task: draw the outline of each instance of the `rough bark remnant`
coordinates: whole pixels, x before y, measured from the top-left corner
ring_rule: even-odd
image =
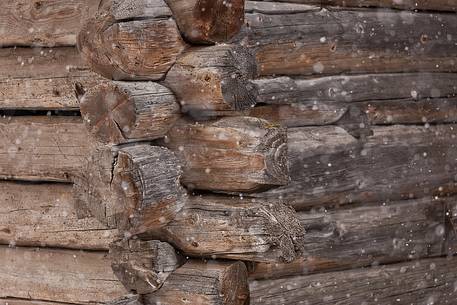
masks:
[[[157,139],[164,136],[179,117],[180,109],[172,92],[165,87],[153,82],[113,82],[101,84],[87,90],[77,84],[76,88],[82,116],[89,131],[97,140],[105,144],[118,144],[128,142]]]
[[[208,47],[192,48],[181,55],[174,66],[169,71],[164,82],[176,95],[182,107],[183,112],[187,112],[191,115],[200,118],[206,116],[229,114],[237,110],[243,110],[255,105],[257,97],[257,86],[248,80],[256,75],[256,67],[254,58],[247,49],[234,45],[219,45]]]
[[[109,0],[102,3],[99,13],[85,24],[78,35],[78,47],[84,59],[94,71],[110,79],[119,80],[156,80],[161,79],[175,62],[178,55],[186,48],[175,22],[172,18],[171,12],[165,2],[161,0],[142,0],[138,1],[122,0]]]
[[[244,22],[244,0],[165,0],[172,12],[178,26],[182,34],[186,40],[192,43],[203,44],[209,43],[224,42],[230,39],[239,32]]]
[[[115,274],[127,289],[134,293],[142,294],[151,293],[161,288],[163,284],[172,272],[174,272],[183,262],[183,258],[178,255],[172,246],[166,243],[155,240],[148,241],[132,240],[122,240],[115,242],[110,245],[110,255],[112,268]]]
[[[202,123],[193,123],[183,120],[178,123],[168,134],[164,144],[175,152],[184,165],[181,182],[191,189],[208,190],[222,192],[253,192],[267,189],[273,186],[288,184],[287,151],[287,137],[286,130],[273,125],[264,120],[250,117],[231,117]]]
[[[208,261],[207,262],[191,260],[171,274],[161,289],[153,293],[144,296],[144,305],[151,305],[159,304],[164,305],[185,305],[189,304],[210,305],[248,305],[250,301],[246,266],[241,262]]]

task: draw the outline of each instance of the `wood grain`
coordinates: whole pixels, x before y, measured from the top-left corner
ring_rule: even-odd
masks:
[[[209,190],[219,192],[254,192],[264,190],[275,186],[288,184],[289,178],[287,164],[287,137],[286,130],[272,125],[268,121],[249,117],[229,117],[201,123],[184,120],[179,121],[169,132],[163,144],[174,151],[183,164],[183,174],[180,181],[190,189]]]
[[[105,144],[120,144],[129,142],[153,140],[164,136],[180,116],[180,108],[173,94],[168,88],[153,82],[108,82],[86,89],[81,84],[77,84],[78,98],[80,105],[81,114],[89,131],[94,138]]]
[[[117,1],[104,1],[97,15],[93,18],[89,19],[78,34],[77,43],[81,55],[92,70],[107,78],[117,80],[158,80],[162,78],[174,63],[178,55],[183,52],[186,46],[182,39],[175,22],[171,17],[171,12],[163,0]]]
[[[0,258],[2,262],[0,268],[0,281],[2,285],[0,292],[0,298],[9,297],[78,304],[102,303],[121,296],[127,292],[116,278],[111,270],[110,263],[104,252],[91,252],[63,250],[0,247]]]
[[[246,267],[242,262],[216,261],[212,261],[204,262],[191,260],[171,274],[168,280],[160,290],[152,294],[144,295],[144,305],[151,305],[159,304],[164,305],[183,305],[188,304],[211,305],[248,305],[250,301]]]
[[[328,210],[323,209],[306,212],[299,212],[298,217],[305,231],[303,255],[290,264],[268,263],[250,264],[250,277],[255,278],[274,278],[300,274],[313,274],[331,270],[350,269],[361,267],[405,261],[437,256],[452,255],[457,251],[456,244],[457,239],[454,230],[449,224],[451,210],[455,197],[448,198],[426,198],[383,203],[365,204]]]
[[[109,229],[92,217],[88,217],[80,214],[72,193],[72,185],[51,183],[37,184],[1,181],[0,186],[0,243],[8,245],[51,247],[96,250],[107,250],[109,244],[117,237],[117,230]]]
[[[209,44],[219,42],[219,43],[227,41],[239,32],[244,21],[244,0],[205,0],[201,1],[197,0],[165,0],[172,12],[178,26],[184,38],[191,43],[200,44]]]
[[[455,45],[453,38],[457,30],[457,16],[453,14],[437,14],[393,11],[385,10],[378,11],[366,9],[348,10],[330,10],[289,12],[281,10],[281,4],[277,3],[276,10],[259,13],[255,12],[246,14],[246,26],[237,37],[238,41],[255,50],[260,75],[310,75],[348,73],[417,72],[455,72],[457,67],[452,51]]]
[[[311,5],[332,6],[348,8],[360,8],[364,7],[369,8],[392,8],[406,10],[444,11],[453,12],[457,11],[457,4],[455,0],[421,0],[413,1],[409,0],[405,1],[385,0],[263,0],[273,2],[272,5],[276,2],[296,3],[297,6],[302,5]],[[258,1],[249,1],[255,3]]]
[[[70,181],[72,176],[89,156],[93,144],[90,140],[80,117],[34,116],[25,116],[21,117],[0,117],[0,134],[4,139],[0,144],[0,177],[11,179],[20,179],[38,181],[42,180],[49,181]]]
[[[100,0],[76,0],[72,1],[56,0],[14,0],[0,2],[0,46],[4,47],[15,46],[45,46],[49,47],[64,46],[71,46],[75,45],[77,32],[82,26],[88,18],[92,17],[96,13]]]
[[[451,194],[456,192],[455,176],[457,172],[456,160],[457,152],[455,142],[457,127],[451,123],[447,125],[413,126],[396,125],[383,127],[372,127],[373,135],[359,141],[339,127],[328,126],[324,127],[310,127],[292,128],[288,130],[288,153],[291,182],[287,185],[261,193],[253,193],[252,196],[281,198],[299,210],[315,206],[408,199]]]
[[[79,110],[79,104],[74,93],[74,83],[78,82],[88,88],[105,81],[104,79],[89,70],[80,57],[76,49],[72,47],[62,47],[60,48],[8,48],[0,49],[0,110],[24,110]]]
[[[228,115],[232,112],[251,108],[257,101],[257,87],[248,80],[256,75],[257,69],[254,56],[245,48],[235,45],[224,44],[208,47],[192,48],[182,54],[167,74],[163,83],[175,93],[182,107],[182,111],[200,119],[206,116]]]
[[[380,304],[398,304],[402,305],[417,304],[452,304],[456,294],[454,284],[457,278],[454,269],[457,265],[457,259],[454,257],[429,259],[419,261],[338,272],[333,272],[307,276],[290,277],[281,279],[251,282],[251,304],[273,305],[282,304],[301,304],[305,300],[311,305],[324,304],[333,305],[365,304],[369,305]]]

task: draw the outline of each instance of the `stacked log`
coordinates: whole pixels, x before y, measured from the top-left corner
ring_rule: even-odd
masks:
[[[4,46],[44,46],[37,49],[18,48],[0,49],[0,90],[1,132],[7,139],[0,146],[0,178],[10,180],[1,182],[0,243],[9,246],[0,248],[6,264],[0,274],[7,284],[0,294],[0,304],[80,304],[99,303],[140,305],[159,304],[297,304],[304,303],[447,303],[454,293],[452,269],[456,243],[455,177],[457,173],[455,143],[456,100],[454,38],[456,16],[426,10],[456,11],[450,1],[395,1],[247,1],[244,17],[242,1],[145,0],[139,1],[79,1],[71,7],[61,1],[48,0],[18,5],[34,18],[21,14],[0,42]],[[416,10],[420,12],[367,9],[374,6]],[[66,24],[58,18],[45,19],[74,13]],[[78,41],[83,60],[71,48]],[[5,16],[16,7],[5,3]],[[42,29],[30,32],[27,24]],[[354,282],[364,284],[355,290]]]

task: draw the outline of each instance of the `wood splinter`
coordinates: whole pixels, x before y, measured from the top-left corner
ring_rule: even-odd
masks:
[[[192,43],[214,43],[227,41],[239,32],[244,22],[244,0],[165,0],[169,6],[180,30],[185,39]]]
[[[184,188],[179,184],[179,178],[181,174],[180,163],[173,153],[165,148],[143,144],[134,146],[119,148],[103,147],[95,151],[83,168],[80,175],[74,176],[74,189],[77,200],[87,207],[90,213],[103,223],[109,227],[114,227],[124,230],[128,230],[128,234],[136,234],[141,233],[146,229],[156,228],[162,226],[174,219],[176,214],[181,210],[186,201],[187,194]]]
[[[134,293],[142,294],[151,293],[161,288],[163,284],[172,272],[184,263],[184,258],[177,254],[172,246],[167,243],[155,240],[148,241],[132,240],[122,240],[115,242],[110,245],[110,257],[112,261],[111,265],[114,273],[122,283],[126,289]]]
[[[108,0],[102,2],[98,14],[83,26],[77,38],[78,48],[83,58],[93,70],[107,78],[117,80],[160,80],[174,63],[177,57],[187,46],[183,40],[176,24],[172,18],[172,13],[166,3],[162,0],[141,0],[137,1],[121,0]]]
[[[235,112],[247,109],[256,104],[258,95],[257,86],[249,80],[257,74],[257,69],[254,56],[244,47],[232,45],[219,45],[210,47],[192,48],[181,55],[167,74],[164,84],[174,92],[182,106],[182,110],[197,118],[208,116],[238,114]]]
[[[275,186],[288,184],[289,178],[287,160],[287,137],[286,130],[273,125],[262,119],[247,117],[226,117],[218,120],[200,123],[194,123],[184,120],[179,121],[167,135],[164,145],[174,151],[184,164],[181,182],[190,189],[208,190],[220,192],[254,192],[268,189]]]
[[[171,91],[165,87],[153,82],[107,82],[93,87],[86,91],[80,84],[76,84],[76,94],[80,103],[81,114],[90,133],[99,141],[105,144],[119,144],[127,142],[157,139],[164,136],[179,117],[180,113],[179,105]]]

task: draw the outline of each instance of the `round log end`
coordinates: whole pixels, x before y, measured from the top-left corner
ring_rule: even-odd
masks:
[[[191,43],[198,44],[208,44],[220,42],[226,42],[236,35],[240,30],[244,22],[244,0],[198,0],[200,1],[166,0],[173,13],[173,15],[184,38]]]
[[[158,84],[150,82],[134,82],[130,83],[120,82],[110,82],[98,85],[90,89],[82,95],[79,96],[80,108],[85,124],[92,135],[100,142],[104,144],[118,144],[138,140],[151,140],[163,137],[175,122],[179,116],[180,109],[172,93],[166,88]],[[77,87],[77,91],[81,92],[81,88]]]

